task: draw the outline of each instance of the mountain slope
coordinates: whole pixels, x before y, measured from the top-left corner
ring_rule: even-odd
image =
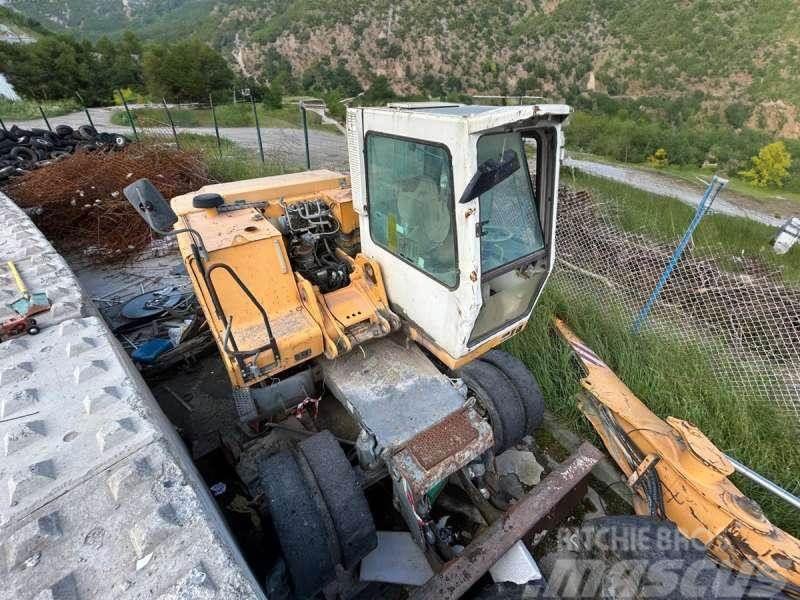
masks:
[[[196,32],[221,50],[244,73],[259,76],[278,54],[290,64],[296,77],[319,63],[335,67],[340,63],[365,85],[376,75],[386,75],[398,93],[438,95],[449,91],[525,93],[560,99],[587,89],[623,97],[696,98],[701,113],[720,113],[731,104],[743,105],[752,124],[779,130],[793,127],[800,104],[800,83],[796,66],[800,57],[800,6],[796,0],[757,0],[753,2],[706,0],[665,2],[661,0],[508,0],[444,0],[434,3],[423,0],[96,0],[5,0],[8,5],[27,15],[92,37],[117,33],[128,26],[146,37],[165,39]]]

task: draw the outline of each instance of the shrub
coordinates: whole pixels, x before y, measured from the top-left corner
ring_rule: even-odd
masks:
[[[650,166],[657,168],[662,168],[668,165],[669,161],[667,151],[663,148],[658,148],[652,155],[647,156],[647,161]]]
[[[751,157],[752,168],[738,173],[757,187],[766,187],[770,185],[781,187],[789,174],[789,168],[792,162],[791,156],[784,143],[779,141],[763,146],[757,156]]]

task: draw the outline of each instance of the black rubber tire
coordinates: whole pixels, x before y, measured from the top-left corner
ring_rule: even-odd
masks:
[[[261,464],[261,480],[265,495],[265,503],[278,537],[293,589],[297,597],[304,598],[313,596],[326,584],[335,578],[335,565],[330,549],[330,541],[324,514],[320,514],[319,504],[313,494],[319,494],[318,490],[311,489],[299,465],[293,452],[284,450],[267,458]]]
[[[70,152],[62,150],[58,150],[50,152],[49,157],[50,158],[54,160],[61,160],[69,156],[70,156]]]
[[[533,375],[522,361],[516,357],[504,351],[494,348],[479,359],[491,364],[503,372],[516,388],[520,396],[526,420],[526,434],[532,434],[543,424],[545,406],[544,398],[538,383]]]
[[[323,431],[302,441],[298,446],[298,450],[310,467],[330,513],[341,551],[343,566],[347,569],[352,568],[377,546],[377,537],[375,525],[366,499],[352,468],[337,440],[329,431]]]
[[[519,443],[525,435],[525,417],[522,407],[522,401],[516,389],[503,372],[487,362],[476,360],[466,365],[457,371],[456,375],[462,379],[481,405],[485,408],[488,414],[495,438],[495,452],[499,454]]]
[[[114,144],[114,137],[111,133],[105,132],[97,134],[97,139],[100,143],[107,144]]]
[[[207,209],[216,208],[224,204],[224,200],[221,195],[214,193],[204,193],[193,196],[192,202],[193,208],[202,208]]]
[[[125,148],[130,142],[126,136],[119,134],[115,134],[113,137],[114,146],[118,149]]]
[[[39,157],[34,149],[24,146],[14,146],[9,153],[9,157],[22,161],[38,161]]]
[[[12,176],[16,173],[16,167],[12,166],[7,166],[0,169],[0,179],[5,179]]]
[[[541,580],[527,584],[518,584],[507,582],[490,584],[479,591],[473,596],[470,596],[471,600],[527,600],[536,598],[553,597],[553,596],[545,596],[546,586]]]
[[[97,132],[95,128],[89,125],[83,125],[78,128],[77,132],[79,137],[84,140],[93,140],[98,136]]]
[[[34,128],[33,128],[29,131],[31,131],[31,136],[36,137],[42,137],[47,135],[51,133],[48,129]]]
[[[13,138],[17,139],[23,137],[29,137],[34,135],[32,131],[18,127],[17,125],[12,125],[9,131]]]
[[[55,127],[55,132],[58,136],[63,137],[70,137],[75,132],[71,126],[61,124]]]
[[[46,138],[42,137],[31,138],[31,146],[34,148],[48,150],[53,149],[54,145],[51,141]]]

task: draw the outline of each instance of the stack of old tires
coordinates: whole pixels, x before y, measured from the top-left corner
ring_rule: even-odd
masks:
[[[63,158],[79,150],[87,151],[100,150],[118,150],[127,146],[131,141],[124,135],[105,132],[99,133],[90,125],[84,125],[74,129],[67,125],[59,125],[52,131],[44,129],[25,129],[13,125],[6,130],[0,130],[0,182]]]

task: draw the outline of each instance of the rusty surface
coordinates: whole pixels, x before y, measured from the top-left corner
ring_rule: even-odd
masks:
[[[585,479],[603,455],[589,443],[583,443],[574,454],[558,466],[535,488],[474,540],[459,557],[447,563],[440,572],[410,595],[410,600],[437,600],[458,598],[470,589],[477,581],[510,547],[556,507],[569,492]]]
[[[410,448],[417,438],[435,429],[438,424],[414,437],[409,444],[388,460],[390,465],[406,483],[415,501],[419,500],[434,485],[465,466],[490,448],[494,442],[490,425],[472,408],[465,408],[447,417],[444,421],[463,415],[464,422],[452,424],[452,428],[446,428],[452,435],[452,437],[440,436],[437,440],[444,445],[436,450],[432,446],[437,439],[436,435],[429,438],[427,458],[431,460],[441,455],[442,459],[426,468]],[[463,428],[458,435],[456,427]],[[472,430],[473,434],[468,434],[467,429]],[[464,443],[456,444],[459,440]]]
[[[117,262],[133,256],[149,245],[153,238],[148,226],[123,197],[122,189],[139,178],[149,178],[167,199],[198,188],[209,182],[208,172],[198,154],[154,145],[134,144],[123,151],[113,153],[81,152],[17,178],[3,188],[3,192],[28,213],[35,224],[60,252],[67,254],[79,254],[98,262]]]
[[[478,437],[478,431],[471,423],[466,410],[462,410],[451,415],[432,427],[413,438],[407,447],[411,453],[421,466],[428,470],[449,456],[457,452]]]
[[[674,523],[685,537],[700,540],[717,560],[735,570],[744,573],[758,573],[800,587],[800,541],[772,524],[753,501],[744,495],[725,475],[733,470],[730,463],[705,435],[689,423],[670,416],[665,422],[656,415],[562,322],[557,320],[556,326],[559,332],[575,351],[587,374],[580,382],[589,395],[579,406],[603,440],[609,452],[627,478],[637,471],[619,434],[620,430],[642,456],[655,455],[660,459],[651,466],[661,485],[666,518]],[[634,503],[637,514],[649,514],[649,508],[642,487],[636,487],[639,501]],[[601,408],[607,411],[619,428],[612,427],[601,416]]]

